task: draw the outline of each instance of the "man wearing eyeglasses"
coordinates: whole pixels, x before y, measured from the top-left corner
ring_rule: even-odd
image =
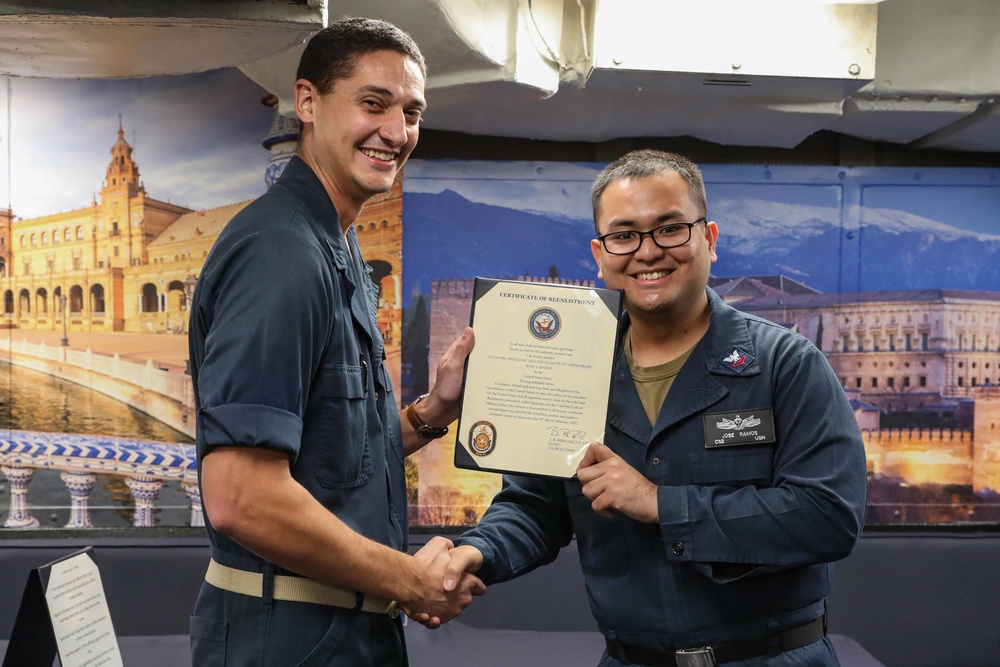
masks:
[[[635,151],[608,165],[595,180],[592,197],[596,233],[590,247],[607,287],[624,291],[625,311],[604,443],[592,442],[572,481],[510,476],[478,526],[457,540],[445,581],[446,589],[467,569],[487,583],[505,581],[551,561],[575,534],[593,612],[607,644],[598,666],[646,665],[783,667],[793,665],[838,665],[837,657],[825,630],[825,609],[833,562],[850,554],[863,525],[866,496],[866,468],[862,439],[844,392],[821,352],[800,334],[727,306],[707,285],[719,235],[717,224],[707,220],[705,187],[698,167],[683,156],[655,151]]]

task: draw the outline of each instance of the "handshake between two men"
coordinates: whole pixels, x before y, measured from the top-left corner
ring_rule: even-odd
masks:
[[[595,512],[607,517],[619,512],[635,520],[647,523],[658,522],[657,489],[653,483],[601,442],[595,440],[588,447],[577,469],[576,477]],[[483,565],[484,557],[480,550],[469,544],[455,545],[450,539],[436,535],[414,554],[414,558],[425,565],[427,577],[440,576],[441,598],[435,606],[440,612],[422,611],[403,604],[403,609],[410,618],[431,629],[451,620],[463,611],[472,601],[473,596],[484,595],[487,586],[475,575]]]

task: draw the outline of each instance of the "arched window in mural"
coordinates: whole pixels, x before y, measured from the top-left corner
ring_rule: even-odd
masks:
[[[53,244],[58,244],[61,240],[61,232],[57,229],[52,229],[52,240]]]
[[[76,238],[78,240],[83,240],[84,238],[84,230],[83,226],[77,226],[75,230]]]
[[[387,262],[380,260],[372,260],[369,263],[372,268],[371,279],[374,284],[379,287],[379,303],[380,307],[383,299],[383,290],[384,292],[383,278],[391,274],[391,265]]]
[[[70,314],[80,314],[83,310],[83,289],[78,285],[72,285],[69,290],[68,306]]]
[[[32,233],[30,237],[30,245],[32,246],[36,246],[38,242],[37,234],[33,233]]]
[[[26,289],[22,289],[19,294],[19,308],[21,313],[25,315],[30,314],[31,310],[30,303],[30,292]]]
[[[99,284],[91,285],[90,292],[90,309],[92,314],[103,314],[105,311],[105,294],[104,287]]]
[[[46,288],[39,288],[36,292],[36,313],[39,315],[43,315],[48,313],[48,294]]]
[[[370,262],[372,268],[371,279],[378,287],[379,324],[384,340],[387,344],[393,343],[399,332],[399,323],[393,321],[393,312],[397,305],[398,292],[397,277],[392,275],[392,266],[387,262],[380,260],[374,260]]]
[[[66,228],[64,231],[63,235],[65,243],[66,242],[70,242],[72,239],[72,234],[70,228]]]
[[[185,311],[186,307],[183,282],[179,281],[172,281],[167,288],[167,304],[166,306],[167,312],[173,313]]]
[[[158,297],[155,285],[151,283],[145,283],[142,288],[140,307],[140,311],[144,313],[151,313],[159,311],[158,304]]]
[[[4,313],[11,316],[14,312],[14,296],[12,290],[6,290],[4,293]]]
[[[48,232],[44,230],[41,234],[41,244],[44,245],[48,245],[49,238],[48,236]]]

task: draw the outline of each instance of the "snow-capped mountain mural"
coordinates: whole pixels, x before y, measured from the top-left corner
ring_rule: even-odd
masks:
[[[708,183],[711,217],[719,226],[718,260],[712,274],[723,277],[784,274],[823,292],[928,289],[1000,290],[1000,235],[978,233],[898,209],[866,208],[852,216],[843,216],[836,206],[785,203],[763,199],[727,196],[727,186]],[[597,270],[588,245],[594,236],[592,219],[537,209],[527,210],[469,200],[468,187],[465,196],[447,187],[439,192],[405,192],[404,197],[404,294],[429,293],[431,280],[488,277],[543,276],[555,271],[563,279],[596,279]]]
[[[411,295],[417,288],[421,294],[429,294],[431,280],[466,279],[477,277],[513,278],[519,276],[547,276],[554,270],[563,279],[596,280],[597,269],[589,248],[589,240],[594,237],[592,220],[588,219],[573,219],[546,213],[525,211],[471,201],[452,191],[446,190],[438,194],[420,193],[404,193],[404,294]]]
[[[837,208],[777,203],[761,200],[730,200],[720,197],[711,206],[720,228],[719,259],[712,273],[725,276],[786,274],[823,292],[931,289],[999,290],[1000,285],[1000,236],[973,232],[896,209],[863,209],[859,221],[842,222]]]

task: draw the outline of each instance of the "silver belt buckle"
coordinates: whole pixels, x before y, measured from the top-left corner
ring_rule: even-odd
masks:
[[[704,646],[706,647],[677,650],[675,653],[675,660],[678,667],[717,667],[717,663],[711,646]]]

